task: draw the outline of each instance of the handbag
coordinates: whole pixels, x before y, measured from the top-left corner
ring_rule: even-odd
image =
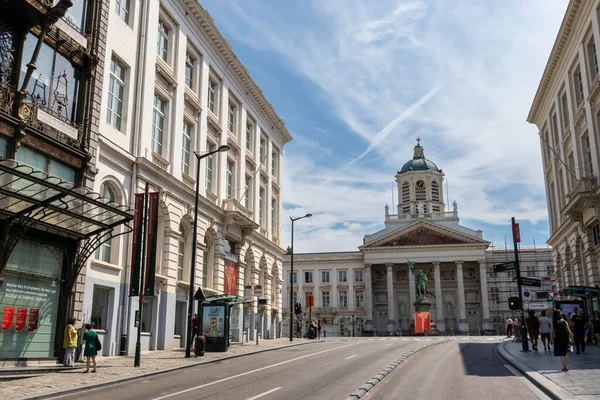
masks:
[[[568,350],[568,352],[573,352],[573,345],[571,345],[573,344],[569,345]]]
[[[98,351],[102,350],[102,346],[98,336],[96,334],[95,339],[95,347],[97,351]]]

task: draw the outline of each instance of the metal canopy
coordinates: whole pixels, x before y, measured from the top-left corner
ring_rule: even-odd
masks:
[[[82,187],[74,187],[73,183],[67,182],[25,164],[20,164],[14,160],[0,160],[0,214],[4,214],[9,220],[21,218],[27,218],[36,228],[76,239],[83,239],[88,238],[100,232],[105,231],[133,219],[134,210],[120,204]]]
[[[594,287],[586,286],[570,286],[558,292],[560,295],[573,296],[587,298],[589,294],[592,297],[600,296],[600,289],[598,286]]]
[[[253,303],[253,300],[243,298],[238,296],[230,295],[218,295],[212,296],[206,298],[202,303],[205,304],[226,304],[230,306],[238,304],[242,304]]]

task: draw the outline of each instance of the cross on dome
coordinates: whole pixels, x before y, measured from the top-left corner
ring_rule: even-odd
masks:
[[[416,142],[417,140],[418,145],[420,145],[420,141],[421,141],[420,137],[417,137]]]

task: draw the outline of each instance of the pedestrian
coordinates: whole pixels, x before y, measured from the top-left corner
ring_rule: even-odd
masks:
[[[573,337],[567,322],[564,318],[560,310],[554,310],[551,331],[551,343],[554,347],[554,356],[559,356],[563,366],[562,371],[567,373],[568,369],[568,363],[567,354],[569,345],[573,342]]]
[[[321,336],[321,329],[322,329],[321,325],[321,321],[319,319],[317,322],[317,339],[320,340]]]
[[[584,309],[579,309],[576,315],[573,316],[571,320],[572,324],[572,329],[576,350],[576,354],[585,354],[585,334],[586,326],[588,323],[588,318],[584,314]]]
[[[574,317],[578,314],[578,308],[576,307],[573,308],[573,313],[569,314],[567,318],[567,320],[569,323],[569,328],[570,328],[572,332],[573,330]]]
[[[532,344],[532,351],[539,351],[537,346],[540,328],[539,318],[535,315],[535,310],[529,310],[529,316],[526,321],[526,323],[530,337],[530,341]]]
[[[511,337],[512,335],[512,328],[513,322],[508,315],[507,317],[506,315],[505,324],[506,337]]]
[[[192,330],[191,343],[193,346],[194,340],[198,332],[198,315],[199,314],[195,313],[192,319]]]
[[[552,320],[545,315],[547,315],[544,309],[541,313],[541,317],[539,320],[541,339],[545,350],[550,350],[550,333],[552,322]]]
[[[327,333],[326,329],[323,329],[323,336],[325,339],[326,335],[326,331]]]
[[[93,368],[92,373],[96,373],[97,365],[96,360],[97,350],[97,340],[98,336],[92,325],[88,323],[86,326],[86,331],[83,336],[83,341],[85,345],[84,352],[84,356],[86,356],[86,365],[87,369],[83,372],[88,374],[90,367],[90,359],[93,363]]]
[[[592,330],[596,340],[596,343],[600,351],[600,314],[597,310],[593,312],[592,326]]]
[[[78,335],[77,331],[74,326],[76,322],[76,318],[69,319],[64,331],[63,343],[63,347],[65,350],[63,365],[66,367],[75,367],[75,353],[77,346],[78,339]]]

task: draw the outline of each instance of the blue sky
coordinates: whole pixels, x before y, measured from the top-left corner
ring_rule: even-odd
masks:
[[[297,252],[351,251],[361,244],[363,236],[383,228],[385,204],[391,205],[395,173],[411,158],[416,137],[421,137],[426,156],[444,170],[448,184],[450,205],[456,199],[462,226],[483,230],[484,238],[499,246],[511,240],[510,219],[513,215],[521,224],[522,245],[544,244],[549,234],[539,140],[536,127],[525,121],[568,2],[556,0],[507,1],[331,0],[265,0],[223,1],[201,1],[288,128],[294,139],[284,150],[283,193],[283,248],[290,244],[290,216],[301,216],[310,211],[314,217],[295,223],[295,248]]]

